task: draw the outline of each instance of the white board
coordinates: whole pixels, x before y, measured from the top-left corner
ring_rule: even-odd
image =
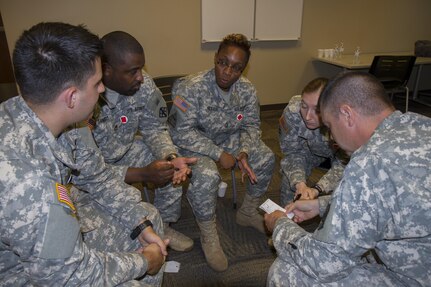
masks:
[[[256,8],[255,31],[254,40],[298,40],[301,36],[303,0],[256,0]]]
[[[253,39],[254,13],[254,0],[201,0],[201,6],[202,15],[201,13],[202,31],[202,42],[214,42],[221,41],[226,34],[237,33],[242,33],[250,39]]]
[[[303,0],[201,0],[201,4],[202,42],[216,42],[221,41],[224,36],[231,33],[241,33],[247,36],[251,40],[260,41],[283,40],[298,40],[301,35],[303,4]]]

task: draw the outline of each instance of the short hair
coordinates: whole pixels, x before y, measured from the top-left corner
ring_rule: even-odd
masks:
[[[242,34],[230,34],[226,36],[225,36],[219,46],[217,53],[229,46],[234,46],[238,47],[243,50],[246,54],[246,64],[248,63],[251,53],[250,49],[251,45],[246,36]]]
[[[318,77],[309,82],[303,89],[302,91],[302,95],[305,93],[311,93],[321,90],[325,87],[328,82],[328,79],[323,77]]]
[[[394,109],[394,107],[381,82],[374,76],[366,72],[342,72],[329,81],[319,98],[318,105],[321,112],[328,111],[338,117],[339,111],[339,107],[344,104],[347,104],[353,108],[359,113],[366,116],[373,116],[377,115],[389,107]]]
[[[17,41],[13,54],[13,63],[16,80],[21,92],[22,97],[27,101],[36,104],[43,104],[50,103],[56,99],[61,91],[73,85],[83,87],[90,76],[94,74],[96,70],[95,62],[100,58],[102,49],[101,43],[99,37],[91,33],[82,25],[76,26],[64,23],[56,22],[42,22],[23,32]]]
[[[123,64],[123,58],[126,53],[143,54],[144,50],[141,44],[131,35],[123,31],[114,31],[107,34],[101,38],[103,46],[103,51],[102,62],[107,63],[111,65],[116,65]]]

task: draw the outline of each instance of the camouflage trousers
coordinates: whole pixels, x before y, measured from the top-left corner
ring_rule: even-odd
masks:
[[[81,208],[79,212],[81,226],[81,230],[90,230],[83,233],[83,239],[87,246],[93,249],[103,252],[135,252],[141,245],[138,240],[131,240],[130,235],[131,230],[125,227],[112,216],[100,208]],[[152,205],[142,201],[139,206],[142,211],[142,218],[146,217],[153,223],[153,227],[156,233],[163,238],[163,225],[159,213]],[[156,275],[146,275],[140,280],[133,280],[122,284],[119,286],[161,286],[163,278],[164,265]],[[122,274],[117,274],[121,278]]]
[[[187,198],[193,209],[195,215],[198,220],[203,221],[214,219],[217,200],[217,191],[221,178],[216,164],[213,159],[185,150],[180,150],[181,154],[185,156],[198,157],[198,163],[192,166],[193,173],[187,194]],[[271,180],[275,164],[275,157],[272,151],[261,141],[249,151],[248,160],[249,164],[257,176],[258,183],[252,186],[247,180],[247,193],[254,197],[261,197],[267,190]],[[229,143],[221,146],[226,152],[236,156],[239,147],[233,145],[231,140]]]
[[[327,279],[323,282],[318,280],[320,278],[312,277],[302,272],[302,269],[297,266],[292,258],[284,255],[283,259],[276,258],[269,271],[267,279],[267,287],[284,286],[298,287],[315,286],[335,286],[339,287],[362,286],[399,286],[404,285],[394,277],[393,274],[382,265],[376,264],[363,264],[353,268],[347,277],[337,278],[332,282]]]

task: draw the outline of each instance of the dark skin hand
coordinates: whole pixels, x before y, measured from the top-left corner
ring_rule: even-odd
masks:
[[[173,163],[166,160],[157,160],[152,162],[148,165],[142,168],[129,167],[127,171],[126,176],[125,182],[130,184],[131,183],[141,182],[152,183],[157,186],[162,186],[172,181],[175,172],[175,168]]]
[[[219,161],[222,168],[227,169],[231,169],[235,167],[236,162],[238,162],[239,167],[242,172],[242,181],[243,183],[247,175],[250,180],[251,184],[256,184],[257,182],[257,178],[255,174],[251,168],[248,163],[248,156],[246,153],[242,152],[239,154],[237,158],[236,158],[232,155],[223,151],[220,157]]]

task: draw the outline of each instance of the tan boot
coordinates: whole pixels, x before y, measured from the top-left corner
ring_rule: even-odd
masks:
[[[266,229],[265,229],[263,216],[258,212],[258,208],[261,203],[261,197],[255,198],[246,193],[242,204],[236,215],[236,223],[242,226],[249,226],[254,228],[263,233],[266,233]]]
[[[192,239],[177,231],[171,228],[168,223],[164,223],[164,239],[168,239],[170,240],[169,247],[174,250],[177,251],[185,252],[190,251],[193,247],[194,243]]]
[[[198,220],[197,222],[201,232],[201,242],[205,257],[208,264],[212,269],[218,272],[225,271],[228,267],[228,262],[226,257],[220,245],[218,233],[217,232],[215,218],[214,220],[199,222]]]

